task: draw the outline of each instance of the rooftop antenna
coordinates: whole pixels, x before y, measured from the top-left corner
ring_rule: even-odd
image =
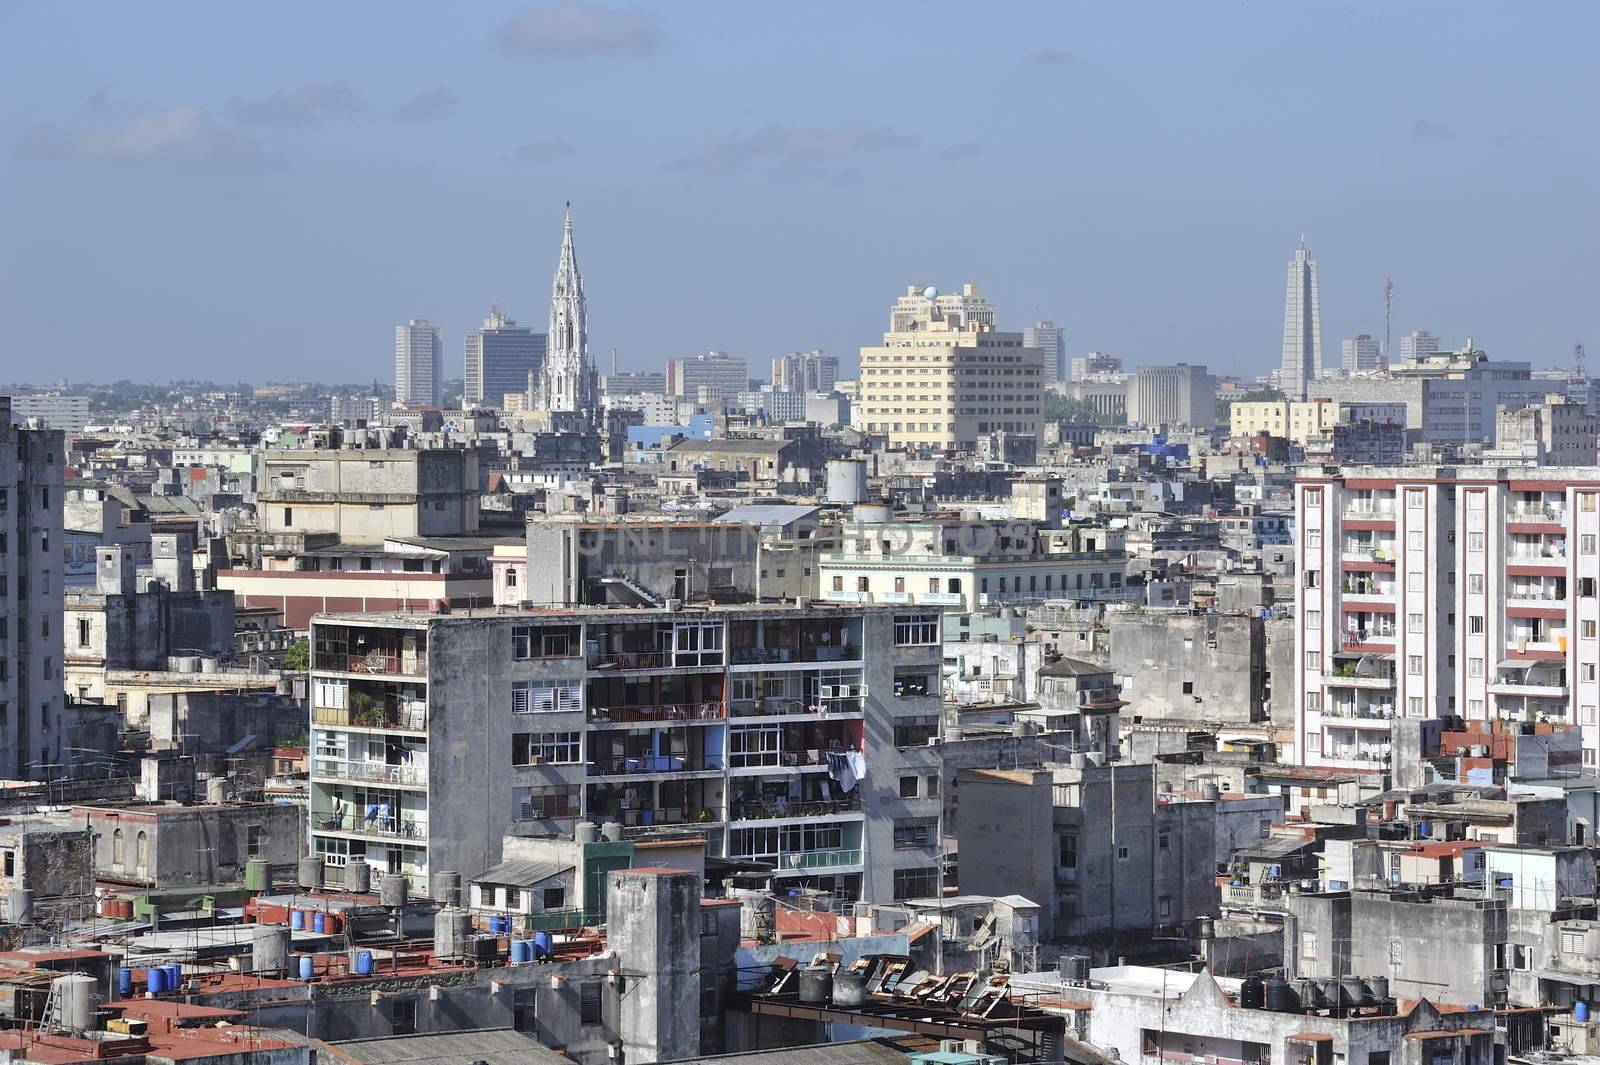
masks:
[[[1385,312],[1385,337],[1384,356],[1387,361],[1393,362],[1391,344],[1392,320],[1392,301],[1393,287],[1392,278],[1386,276],[1384,288]]]
[[[1585,349],[1582,341],[1574,344],[1572,348],[1575,379],[1585,383],[1588,379],[1585,370]]]

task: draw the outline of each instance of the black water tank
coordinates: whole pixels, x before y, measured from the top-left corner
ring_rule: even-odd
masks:
[[[1245,979],[1241,986],[1239,996],[1239,1003],[1241,1007],[1249,1009],[1262,1009],[1265,1004],[1265,983],[1258,977],[1252,976]]]
[[[1300,997],[1288,981],[1280,976],[1274,976],[1265,982],[1265,1008],[1270,1011],[1283,1012],[1298,1012],[1301,1006]]]

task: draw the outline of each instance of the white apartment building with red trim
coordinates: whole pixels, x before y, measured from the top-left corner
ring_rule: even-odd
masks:
[[[1582,728],[1584,766],[1595,766],[1600,737],[1595,708],[1600,704],[1600,602],[1596,587],[1600,572],[1600,468],[1354,467],[1301,476],[1295,485],[1299,592],[1296,632],[1297,755],[1302,764],[1373,768],[1388,764],[1394,720],[1460,717],[1469,720],[1552,721]]]

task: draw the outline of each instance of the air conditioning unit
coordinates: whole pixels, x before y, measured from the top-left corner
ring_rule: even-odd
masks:
[[[819,688],[820,699],[829,699],[834,698],[835,688],[829,685],[824,685]]]
[[[862,698],[866,698],[869,694],[868,687],[864,682],[856,687],[855,692],[856,695]]]

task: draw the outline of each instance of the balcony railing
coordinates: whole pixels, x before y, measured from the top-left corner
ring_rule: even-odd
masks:
[[[772,648],[766,647],[738,648],[732,649],[730,661],[732,665],[777,664],[796,662],[830,662],[859,660],[861,656],[860,648],[834,645],[830,646],[819,645],[800,652],[792,648]]]
[[[1327,704],[1325,716],[1337,719],[1387,721],[1396,717],[1394,704],[1384,704],[1360,706],[1336,703]]]
[[[592,669],[603,668],[612,668],[628,670],[671,668],[673,655],[671,651],[629,652],[624,651],[608,653],[591,653],[586,656],[587,666]]]
[[[798,801],[754,801],[734,802],[730,814],[731,820],[747,820],[797,818],[818,818],[860,812],[862,806],[858,795],[836,800]]]
[[[315,758],[313,762],[313,776],[369,783],[419,786],[427,784],[427,771],[425,767],[409,764],[394,765],[376,762],[325,758]]]
[[[835,849],[786,853],[781,855],[778,864],[778,871],[823,869],[863,864],[863,852],[859,849]]]
[[[426,711],[424,702],[413,702],[398,708],[381,706],[356,709],[346,708],[313,707],[312,718],[314,724],[338,727],[353,727],[426,731]]]
[[[720,771],[723,767],[722,759],[718,757],[646,754],[615,758],[597,759],[588,763],[589,776],[607,776],[652,773]]]
[[[340,655],[323,653],[317,656],[314,668],[355,673],[382,675],[426,676],[426,659],[422,654],[408,655],[378,651],[371,651],[361,654]]]
[[[724,719],[727,715],[727,705],[718,700],[700,702],[608,707],[589,707],[588,721],[617,723],[630,722],[695,721],[712,721]]]
[[[735,717],[748,717],[794,715],[850,715],[862,713],[862,696],[841,697],[835,696],[824,699],[820,698],[806,699],[782,697],[770,697],[752,700],[734,700],[729,703],[729,715]]]
[[[1394,517],[1396,508],[1393,500],[1353,499],[1346,503],[1344,510],[1344,516],[1360,519],[1369,518],[1387,519]]]
[[[1510,521],[1561,523],[1565,525],[1567,518],[1567,510],[1564,506],[1548,505],[1521,505],[1512,507],[1508,515]]]
[[[427,821],[408,812],[390,809],[388,813],[368,808],[352,809],[337,814],[330,811],[314,812],[312,816],[314,830],[347,832],[378,837],[425,841],[427,836]]]

